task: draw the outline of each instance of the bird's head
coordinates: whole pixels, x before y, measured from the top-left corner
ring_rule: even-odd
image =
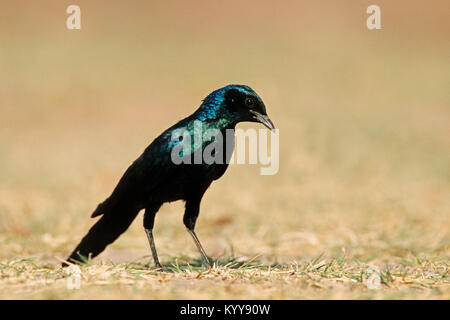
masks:
[[[262,100],[256,92],[248,86],[242,85],[229,85],[225,87],[217,90],[206,97],[198,111],[199,120],[215,119],[226,118],[235,123],[246,121],[253,122],[257,122],[261,123],[271,130],[276,129],[267,114],[265,106]]]

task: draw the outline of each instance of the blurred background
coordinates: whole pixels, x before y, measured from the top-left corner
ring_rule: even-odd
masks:
[[[285,1],[277,3],[272,1],[89,1],[72,1],[3,1],[0,5],[0,259],[28,256],[57,264],[56,256],[65,258],[94,222],[89,216],[98,203],[108,196],[127,167],[160,132],[194,111],[209,92],[231,83],[247,84],[260,94],[274,123],[280,130],[280,170],[276,176],[259,176],[259,166],[232,165],[221,180],[215,182],[204,198],[196,230],[210,256],[253,256],[261,253],[261,261],[268,263],[307,259],[320,255],[331,256],[342,254],[365,261],[396,262],[416,256],[448,258],[450,214],[450,7],[449,1]],[[177,256],[197,257],[197,251],[182,223],[183,203],[165,204],[156,217],[155,238],[162,262]],[[97,260],[128,261],[150,254],[139,215],[132,227],[100,256]],[[368,30],[366,9],[371,3],[381,6],[381,30]],[[68,30],[66,7],[75,3],[81,7],[81,30]],[[261,127],[245,123],[239,127]]]

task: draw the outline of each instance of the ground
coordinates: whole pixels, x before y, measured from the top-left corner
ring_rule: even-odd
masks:
[[[0,33],[6,44],[0,52],[0,111],[0,299],[220,299],[450,299],[449,251],[450,201],[450,82],[448,1],[435,1],[426,8],[409,2],[381,3],[383,30],[369,31],[365,25],[367,3],[341,5],[288,2],[282,8],[263,1],[252,5],[232,2],[166,6],[143,2],[124,10],[122,2],[79,2],[83,18],[82,31],[65,30],[66,3],[49,3],[48,7],[21,1],[8,4],[1,10]],[[59,266],[94,222],[89,216],[99,202],[107,197],[126,168],[159,133],[198,107],[202,98],[211,91],[229,83],[247,83],[260,94],[275,125],[280,129],[280,168],[275,176],[260,176],[258,165],[231,165],[223,178],[214,183],[203,199],[196,231],[205,249],[215,262],[214,269],[204,269],[194,243],[182,224],[183,202],[165,204],[157,215],[154,233],[164,272],[154,270],[140,214],[128,231],[102,254],[81,267],[81,288],[73,291],[67,288],[68,274]],[[380,271],[380,286],[371,287],[375,269]],[[241,128],[264,128],[253,124],[243,124]],[[234,4],[242,10],[226,10]]]

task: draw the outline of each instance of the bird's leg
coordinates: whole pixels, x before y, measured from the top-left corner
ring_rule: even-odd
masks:
[[[154,242],[153,234],[152,233],[152,229],[145,229],[147,235],[151,250],[155,265],[156,268],[161,269],[162,267],[159,261],[156,249]]]
[[[186,200],[186,207],[184,216],[183,221],[189,233],[192,237],[198,249],[201,254],[203,259],[206,266],[211,267],[211,263],[204,250],[194,230],[197,217],[198,217],[201,197],[197,198],[191,199]]]
[[[159,261],[154,241],[154,239],[152,231],[154,225],[154,221],[155,215],[160,206],[151,206],[153,207],[148,207],[145,209],[144,218],[144,227],[147,235],[151,250],[155,265],[156,268],[161,269],[162,269],[162,267]]]
[[[192,237],[198,249],[201,254],[205,264],[209,267],[212,267],[211,263],[204,250],[194,230],[188,228],[187,230]]]

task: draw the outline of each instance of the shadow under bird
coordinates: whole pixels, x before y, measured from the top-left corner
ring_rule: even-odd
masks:
[[[196,126],[200,120],[203,130],[212,129],[220,131],[224,140],[232,139],[231,144],[234,149],[234,136],[227,137],[226,130],[235,128],[236,124],[244,121],[261,123],[273,131],[274,125],[267,115],[265,105],[259,96],[250,87],[243,85],[228,85],[209,94],[203,101],[200,107],[191,115],[177,123],[165,131],[152,142],[138,159],[134,161],[126,171],[109,197],[96,208],[91,217],[102,216],[92,227],[67,259],[71,262],[82,262],[85,257],[95,257],[103,251],[107,245],[115,241],[130,225],[141,210],[145,209],[143,222],[150,246],[155,266],[161,268],[156,249],[152,232],[155,216],[163,203],[179,200],[185,200],[184,224],[192,237],[206,265],[212,266],[194,230],[200,207],[201,200],[205,192],[214,180],[219,179],[224,173],[228,166],[227,152],[222,152],[223,160],[210,164],[203,163],[199,164],[190,164],[186,163],[176,164],[172,161],[171,153],[176,144],[173,140],[175,130],[186,130],[192,136]],[[192,144],[192,155],[199,147],[203,150],[208,145],[208,141],[199,144]],[[223,141],[222,146],[226,146],[228,141]]]

